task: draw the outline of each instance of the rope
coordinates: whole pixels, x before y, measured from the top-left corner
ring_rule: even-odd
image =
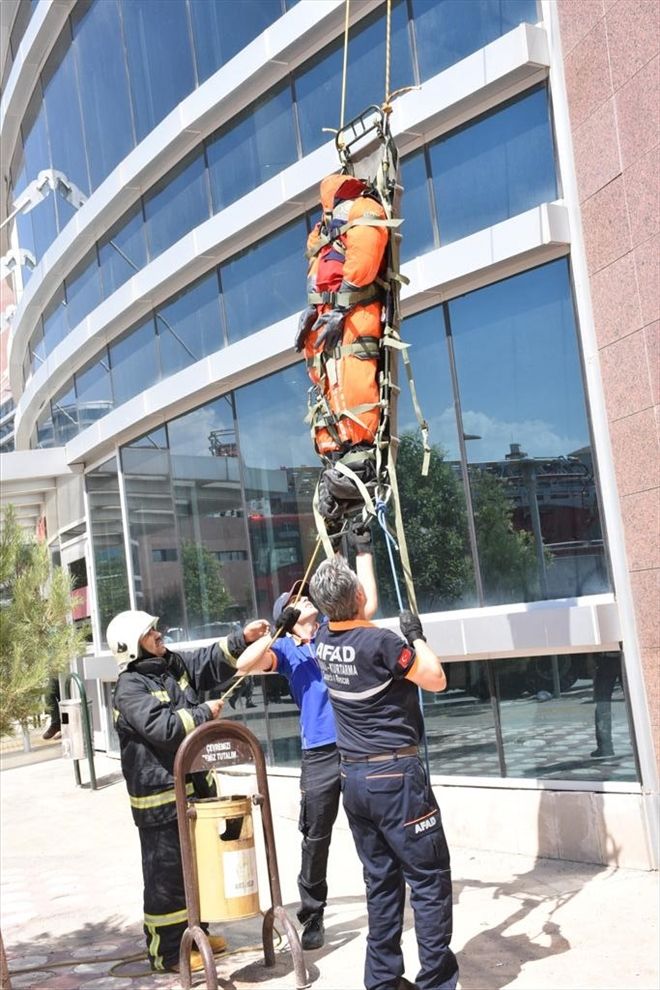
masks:
[[[386,31],[385,90],[385,100],[383,108],[386,112],[390,112],[390,83],[391,61],[391,17],[392,5],[391,0],[387,0]]]
[[[307,581],[322,541],[320,536],[317,536],[316,544],[300,586],[292,603],[293,608],[300,598],[303,586]],[[249,672],[238,677],[220,698],[223,702],[230,697],[246,677],[252,676]],[[269,649],[282,632],[282,628],[278,628],[272,636],[268,645],[267,649]]]
[[[344,29],[344,45],[343,60],[342,83],[340,118],[340,132],[343,128],[345,115],[345,100],[346,94],[347,72],[348,50],[349,22],[350,0],[346,0],[345,24]]]

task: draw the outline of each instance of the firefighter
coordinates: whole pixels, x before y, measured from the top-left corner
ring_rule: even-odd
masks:
[[[308,238],[308,307],[301,313],[295,344],[296,350],[304,352],[310,377],[318,394],[320,414],[313,423],[316,449],[321,456],[333,458],[357,446],[370,446],[374,444],[380,419],[378,370],[380,353],[379,342],[383,332],[382,315],[386,284],[384,280],[388,234],[385,210],[364,181],[348,175],[331,174],[321,181],[320,192],[323,216]]]
[[[418,690],[443,691],[447,682],[440,660],[427,644],[419,618],[408,611],[401,611],[400,624],[403,637],[367,622],[365,610],[367,595],[361,581],[340,556],[321,563],[310,583],[310,595],[330,619],[316,634],[316,654],[334,710],[341,767],[343,804],[365,876],[369,925],[364,979],[366,990],[398,990],[411,984],[403,978],[404,963],[401,948],[405,887],[408,883],[421,968],[414,983],[421,990],[455,990],[459,967],[450,946],[452,931],[452,894],[449,853],[439,810],[417,750],[424,732]]]
[[[107,629],[107,641],[118,663],[118,678],[114,693],[115,722],[120,744],[122,769],[126,782],[134,821],[140,836],[144,889],[144,929],[151,970],[178,972],[180,941],[188,924],[175,799],[173,768],[177,748],[194,727],[221,716],[222,700],[200,701],[200,693],[215,688],[235,674],[236,657],[241,653],[250,637],[262,635],[262,623],[256,622],[233,634],[217,643],[182,654],[170,652],[157,628],[158,618],[141,611],[123,611],[113,618]],[[204,774],[194,773],[186,784],[187,792],[201,798],[215,795],[213,787]],[[217,954],[227,949],[223,936],[208,936],[212,951]],[[203,958],[198,951],[191,952],[191,970],[203,970]]]

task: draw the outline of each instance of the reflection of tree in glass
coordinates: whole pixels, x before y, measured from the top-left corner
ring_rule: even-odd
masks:
[[[97,551],[95,559],[96,585],[100,624],[103,637],[108,624],[115,615],[122,611],[130,608],[127,576],[123,553],[114,549]]]
[[[397,460],[397,476],[404,526],[418,604],[420,611],[434,611],[451,607],[465,598],[473,598],[473,580],[467,532],[465,505],[460,483],[451,465],[444,461],[445,452],[436,444],[432,449],[428,477],[421,477],[423,450],[419,433],[402,435]],[[398,610],[384,539],[378,527],[374,526],[373,532],[381,608],[384,614],[395,614]]]
[[[507,497],[504,483],[487,471],[470,468],[471,491],[474,510],[479,558],[486,602],[529,601],[538,598],[538,570],[533,534],[523,530],[515,530],[513,523],[513,509]]]
[[[234,605],[234,600],[226,588],[222,574],[222,565],[207,548],[185,540],[182,544],[182,558],[184,591],[189,628],[222,619],[229,608]]]

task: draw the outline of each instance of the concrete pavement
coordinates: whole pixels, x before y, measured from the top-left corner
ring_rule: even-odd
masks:
[[[28,763],[5,755],[0,782],[2,802],[0,920],[14,990],[173,990],[181,985],[176,975],[148,976],[141,926],[141,881],[139,847],[118,762],[99,755],[96,760],[98,791],[75,787],[72,764],[60,758]],[[503,988],[606,990],[625,987],[655,990],[660,986],[658,958],[658,874],[456,848],[451,852],[455,903],[453,947],[460,959],[462,990],[499,990]],[[342,812],[334,832],[329,867],[330,898],[326,914],[327,944],[318,952],[305,954],[313,990],[359,990],[362,986],[366,921],[361,868]],[[296,986],[285,940],[278,949],[275,969],[263,968],[259,918],[221,926],[232,951],[217,962],[221,990],[279,990]],[[270,789],[284,905],[295,921],[299,839],[295,814],[297,781],[287,776],[271,778]],[[414,979],[417,966],[412,916],[407,909],[403,939],[407,978]],[[269,903],[268,884],[261,880],[262,908]],[[451,849],[451,821],[445,822]],[[198,976],[193,984],[201,988],[205,981]],[[256,835],[262,831],[255,816]]]

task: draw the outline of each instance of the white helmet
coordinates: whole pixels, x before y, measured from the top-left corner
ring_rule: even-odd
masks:
[[[129,610],[120,613],[113,618],[107,627],[106,636],[108,644],[116,658],[119,673],[125,670],[129,663],[137,659],[140,654],[139,641],[148,631],[156,626],[159,619],[143,611]]]

